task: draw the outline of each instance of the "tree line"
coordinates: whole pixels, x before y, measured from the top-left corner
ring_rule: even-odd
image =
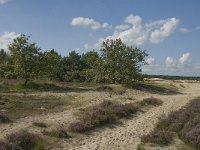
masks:
[[[101,48],[99,52],[95,51],[95,50],[80,54],[75,51],[71,51],[67,56],[62,56],[57,52],[55,50],[43,51],[38,47],[36,43],[30,43],[30,36],[22,35],[13,40],[13,41],[8,47],[8,53],[4,49],[0,50],[0,77],[7,79],[25,79],[25,86],[29,80],[38,79],[43,79],[43,78],[52,80],[65,81],[91,82],[102,83],[128,83],[133,82],[138,80],[142,80],[141,66],[145,64],[145,58],[147,55],[145,51],[125,45],[120,39],[112,40],[107,40],[103,42]]]

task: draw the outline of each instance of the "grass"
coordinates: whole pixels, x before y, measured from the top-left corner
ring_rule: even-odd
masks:
[[[67,130],[63,127],[58,127],[60,128],[50,130],[50,131],[45,130],[41,132],[44,134],[44,135],[58,138],[69,138],[70,136],[67,132]]]
[[[4,104],[5,105],[0,105],[0,110],[5,110],[9,115],[12,120],[28,116],[32,116],[47,113],[54,112],[58,112],[64,110],[67,106],[71,105],[72,106],[76,105],[76,102],[74,97],[69,95],[67,95],[64,97],[59,97],[51,95],[47,95],[29,94],[14,94],[16,95],[9,94],[11,95],[6,95],[5,94],[4,99],[0,100],[0,102],[3,102]]]
[[[160,119],[159,123],[157,125],[153,132],[141,138],[144,143],[147,143],[150,142],[150,143],[157,143],[158,144],[162,143],[159,141],[159,139],[162,139],[161,137],[160,138],[156,138],[155,135],[157,135],[158,131],[162,131],[162,132],[171,133],[176,133],[180,139],[184,142],[185,142],[186,145],[190,145],[190,146],[199,150],[200,149],[200,97],[193,100],[188,105],[177,111],[170,113],[168,116],[163,116]],[[163,138],[163,144],[165,141],[166,143],[170,143],[170,140],[172,141],[172,139],[171,138],[167,138],[167,139]]]
[[[173,140],[173,134],[171,132],[163,130],[158,129],[154,129],[151,133],[147,135],[142,137],[141,140],[144,143],[151,143],[156,144],[160,146],[165,146],[171,144]]]
[[[124,86],[120,85],[102,85],[104,86],[100,86],[95,90],[99,91],[103,91],[110,92],[110,94],[116,94],[121,95],[125,93],[126,92],[126,88]]]
[[[167,95],[180,94],[177,88],[175,87],[174,87],[167,85],[163,85],[147,82],[134,82],[136,83],[132,83],[126,86],[129,88],[131,88],[139,90],[146,91],[151,93],[155,93],[165,95]]]
[[[11,134],[6,137],[6,141],[0,141],[0,149],[5,150],[43,150],[44,148],[43,140],[37,135],[24,130],[22,130]]]
[[[33,126],[39,127],[42,128],[47,128],[47,125],[45,123],[41,122],[33,122]]]
[[[164,104],[162,103],[164,102],[159,99],[152,97],[148,98],[143,99],[141,102],[138,103],[142,106],[146,106],[150,105],[154,106],[158,106]]]
[[[126,104],[116,103],[109,101],[105,100],[98,105],[88,108],[83,112],[78,121],[70,124],[70,129],[75,132],[84,132],[101,125],[112,123],[121,118],[127,117],[132,115],[133,114],[134,114],[140,110],[139,107],[132,103]]]
[[[11,122],[11,121],[7,114],[3,112],[0,112],[0,123],[7,123]]]

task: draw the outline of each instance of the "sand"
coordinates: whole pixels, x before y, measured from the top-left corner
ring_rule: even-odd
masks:
[[[134,117],[130,119],[121,119],[122,124],[110,125],[100,128],[88,134],[84,135],[73,135],[72,138],[63,140],[58,140],[56,145],[48,149],[79,150],[134,150],[140,142],[140,137],[152,131],[158,121],[158,118],[163,115],[179,109],[186,104],[191,100],[196,97],[200,96],[200,83],[191,83],[186,81],[182,81],[177,83],[173,83],[172,81],[166,81],[166,83],[172,83],[179,88],[182,94],[173,95],[169,95],[151,94],[150,93],[133,90],[127,90],[125,94],[121,95],[114,95],[110,97],[108,93],[104,92],[99,92],[91,91],[84,93],[68,93],[75,95],[80,99],[84,101],[88,101],[88,105],[92,105],[99,102],[104,99],[121,99],[125,102],[127,97],[133,97],[133,99],[128,101],[139,101],[144,98],[153,96],[160,99],[164,102],[162,106],[156,107],[151,107],[148,111],[143,113],[139,113]],[[22,118],[13,123],[9,124],[0,125],[0,139],[4,138],[8,134],[15,132],[21,129],[27,129],[33,132],[36,132],[40,134],[41,130],[37,128],[32,126],[32,123],[39,120],[48,124],[50,129],[60,125],[68,126],[67,125],[77,119],[74,114],[80,108],[70,108],[67,110],[62,112],[45,114],[39,116]],[[185,88],[184,88],[179,84],[183,84]]]

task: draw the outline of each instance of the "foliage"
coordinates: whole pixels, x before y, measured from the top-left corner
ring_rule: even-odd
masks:
[[[153,131],[147,135],[142,137],[141,140],[142,142],[147,143],[153,143],[161,146],[168,145],[171,143],[172,143],[173,139],[173,134],[170,132],[164,130],[154,129],[154,131]]]
[[[48,126],[44,123],[42,122],[34,122],[33,125],[38,127],[45,128]]]
[[[11,121],[6,113],[0,112],[0,123],[6,123],[11,122]]]
[[[164,104],[163,103],[161,100],[153,97],[149,97],[151,98],[146,98],[142,100],[139,104],[142,106],[150,105],[157,106]]]
[[[70,137],[66,130],[66,129],[63,128],[65,127],[59,127],[58,129],[54,129],[50,131],[48,131],[44,130],[43,133],[45,135],[59,138],[69,138]]]
[[[126,104],[114,103],[110,101],[104,100],[104,101],[100,103],[100,104],[87,109],[83,112],[80,118],[80,120],[71,124],[70,125],[70,129],[75,132],[84,132],[93,128],[104,124],[111,123],[117,120],[117,119],[127,117],[133,114],[140,110],[139,109],[135,104],[130,103]]]
[[[29,36],[22,35],[13,40],[13,43],[10,44],[9,47],[10,54],[13,61],[14,69],[14,73],[16,73],[18,78],[22,78],[25,79],[25,85],[26,85],[29,79],[35,77],[33,76],[37,76],[38,74],[39,69],[36,67],[40,66],[40,48],[36,46],[36,43],[29,43],[29,40],[30,36]]]
[[[28,150],[33,150],[37,147],[39,146],[37,145],[41,145],[41,138],[38,136],[32,133],[27,132],[29,131],[21,130],[23,131],[19,131],[15,133],[13,133],[7,136],[7,142],[10,146],[11,144],[12,149],[26,150],[30,149]]]
[[[160,143],[161,143],[157,137],[154,141],[153,139],[159,130],[163,132],[167,132],[167,133],[171,132],[172,133],[174,132],[178,134],[179,138],[187,144],[198,149],[200,149],[200,109],[200,98],[195,98],[197,99],[192,100],[188,105],[177,111],[171,113],[167,116],[162,116],[155,129],[149,135],[145,136],[142,138],[143,142],[151,142],[159,144]],[[162,139],[162,137],[159,138]],[[168,141],[169,140],[165,141],[168,142]]]

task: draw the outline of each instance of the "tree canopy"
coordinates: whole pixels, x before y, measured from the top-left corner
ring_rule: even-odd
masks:
[[[46,51],[40,49],[36,44],[29,41],[30,36],[22,35],[13,40],[13,41],[9,46],[9,52],[5,52],[4,50],[0,50],[0,70],[1,78],[21,78],[25,80],[25,86],[29,80],[34,79],[43,78],[51,80],[67,81],[90,82],[113,83],[128,83],[133,82],[137,80],[141,80],[142,78],[141,66],[145,64],[145,57],[147,56],[146,52],[139,49],[128,46],[119,39],[113,40],[107,40],[103,42],[100,51],[90,51],[83,54],[80,54],[75,51],[71,51],[67,56],[62,56],[54,50]]]

